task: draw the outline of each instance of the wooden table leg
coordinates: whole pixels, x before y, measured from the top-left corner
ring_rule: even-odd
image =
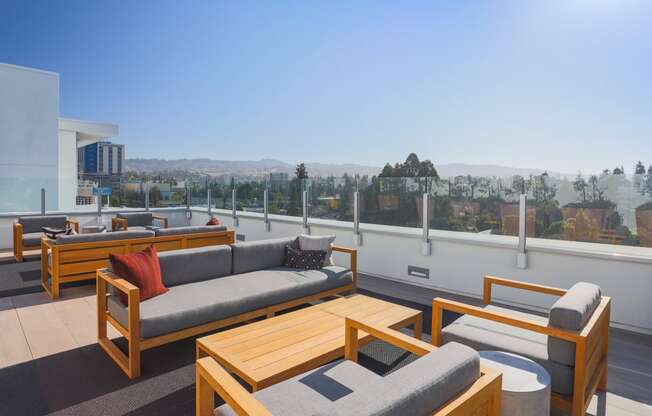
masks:
[[[422,314],[418,314],[414,319],[413,326],[413,336],[421,341],[422,337]]]

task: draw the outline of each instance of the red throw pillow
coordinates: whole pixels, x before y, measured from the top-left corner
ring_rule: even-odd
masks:
[[[220,222],[218,218],[214,217],[212,217],[206,224],[207,226],[216,225],[220,225]]]
[[[145,251],[123,255],[119,254],[110,254],[111,269],[115,274],[133,284],[140,289],[140,302],[170,291],[164,285],[162,281],[160,266],[155,246],[151,245]],[[127,297],[121,293],[120,298],[123,304],[127,305]]]

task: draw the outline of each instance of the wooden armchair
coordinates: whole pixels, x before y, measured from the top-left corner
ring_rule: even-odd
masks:
[[[196,367],[196,403],[198,416],[212,416],[214,411],[214,394],[216,393],[240,416],[271,416],[272,414],[254,395],[250,393],[213,359],[208,356],[197,360]],[[433,416],[454,416],[479,415],[496,416],[500,415],[502,375],[498,372],[487,368],[482,368],[480,377],[464,391],[453,398],[439,408],[433,410]],[[345,323],[345,359],[356,362],[358,349],[358,331],[363,331],[378,339],[417,355],[422,356],[438,349],[432,345],[392,329],[373,326],[364,322],[346,318]]]
[[[42,234],[39,226],[37,231],[33,228],[34,226],[33,222],[39,218],[33,217],[26,217],[33,223],[29,225],[32,229],[27,230],[30,237],[26,238],[25,228],[22,222],[22,218],[13,224],[13,251],[14,257],[17,262],[22,262],[24,259],[24,252],[30,250],[38,250],[41,248],[40,239],[44,234]],[[79,222],[70,218],[65,218],[63,223],[66,228],[70,227],[74,229],[76,233],[79,233]],[[56,225],[50,223],[51,221],[46,222],[43,226],[51,226]],[[35,234],[41,234],[36,237],[31,236]],[[40,218],[46,219],[49,217],[44,216]],[[63,224],[57,224],[60,226]]]
[[[118,214],[118,216],[112,218],[112,231],[126,230],[130,227],[129,219],[132,218],[131,226],[141,226],[154,225],[154,221],[159,221],[163,226],[163,228],[168,228],[168,218],[166,217],[156,215],[149,213],[139,213],[134,213]]]
[[[575,343],[575,361],[573,377],[573,396],[568,396],[553,392],[551,399],[552,406],[577,416],[584,415],[591,399],[597,390],[605,391],[607,387],[607,361],[611,299],[602,295],[598,305],[583,328],[578,331],[571,331],[544,324],[539,320],[526,318],[521,314],[517,315],[491,310],[441,298],[434,298],[432,305],[433,310],[432,325],[432,344],[438,346],[442,343],[442,314],[444,310],[475,317],[547,335],[549,340],[555,338]],[[483,301],[487,306],[491,301],[492,286],[497,285],[563,297],[568,290],[490,276],[484,276]]]

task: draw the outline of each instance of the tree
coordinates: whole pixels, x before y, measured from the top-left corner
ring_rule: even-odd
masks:
[[[623,175],[624,173],[624,168],[622,167],[616,167],[613,171],[613,175]]]
[[[308,179],[308,173],[306,168],[305,163],[301,163],[297,165],[295,172],[296,178],[301,180],[304,179]]]
[[[573,187],[575,191],[581,194],[583,203],[586,203],[587,199],[587,188],[588,186],[586,182],[582,176],[579,172],[576,178],[576,179],[573,183]]]
[[[641,161],[638,161],[635,167],[635,174],[638,175],[643,175],[647,172],[646,171],[645,167]]]
[[[608,169],[604,169],[602,173],[606,176],[611,174],[611,171]]]
[[[393,177],[394,175],[394,168],[388,163],[386,163],[382,171],[378,176],[381,177]]]

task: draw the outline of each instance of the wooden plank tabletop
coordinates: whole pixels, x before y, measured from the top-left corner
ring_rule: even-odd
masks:
[[[355,295],[347,298],[341,298],[201,338],[197,340],[198,355],[210,355],[228,369],[236,373],[256,390],[271,385],[329,362],[344,355],[344,318],[349,317],[364,320],[373,324],[397,329],[410,325],[416,325],[416,335],[421,336],[421,311],[362,295]],[[361,344],[371,341],[371,337],[360,330],[358,337]]]

